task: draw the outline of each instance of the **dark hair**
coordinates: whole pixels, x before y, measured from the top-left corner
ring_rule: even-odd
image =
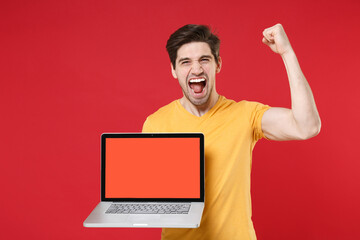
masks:
[[[185,44],[192,42],[204,42],[208,44],[211,50],[211,52],[215,59],[216,63],[218,63],[219,56],[220,40],[214,33],[212,33],[209,27],[204,25],[199,25],[189,24],[180,28],[173,33],[168,40],[166,46],[167,51],[174,69],[175,69],[176,65],[177,52],[180,47]]]

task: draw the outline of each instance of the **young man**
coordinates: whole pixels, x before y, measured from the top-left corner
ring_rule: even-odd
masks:
[[[143,126],[143,132],[202,132],[205,136],[205,193],[205,207],[200,227],[195,229],[162,229],[162,239],[167,240],[173,239],[236,240],[256,239],[251,217],[250,178],[252,151],[256,142],[263,137],[274,140],[308,139],[318,134],[321,126],[320,120],[311,90],[301,70],[295,54],[282,26],[278,24],[263,31],[262,41],[282,57],[286,67],[290,85],[292,105],[291,109],[270,107],[261,103],[244,101],[236,102],[219,95],[216,90],[216,74],[220,72],[222,63],[219,53],[220,42],[217,36],[212,33],[208,27],[201,25],[187,25],[174,32],[170,37],[166,46],[170,57],[172,76],[178,80],[183,92],[183,97],[161,108],[156,112],[148,117]]]

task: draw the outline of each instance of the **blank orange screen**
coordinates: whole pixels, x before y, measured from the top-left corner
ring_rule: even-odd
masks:
[[[105,168],[105,197],[108,198],[200,198],[200,140],[197,138],[106,138],[105,159],[106,159]]]

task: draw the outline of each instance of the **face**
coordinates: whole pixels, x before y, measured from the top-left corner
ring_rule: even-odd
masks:
[[[175,70],[172,65],[172,75],[178,80],[184,95],[187,101],[196,106],[203,106],[211,100],[211,97],[217,97],[215,85],[215,75],[220,72],[221,66],[221,59],[219,56],[219,64],[217,64],[208,44],[203,42],[191,42],[183,45],[178,49]]]

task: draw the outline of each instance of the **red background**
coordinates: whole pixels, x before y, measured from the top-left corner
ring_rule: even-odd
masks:
[[[316,138],[301,142],[277,142],[261,140],[254,149],[252,178],[253,218],[258,238],[268,240],[291,239],[360,239],[359,223],[360,207],[359,145],[358,141],[360,54],[360,4],[359,0],[321,1],[304,0],[300,1],[216,1],[212,0],[154,1],[9,1],[0,2],[0,56],[1,158],[0,239],[160,239],[160,229],[85,229],[81,224],[100,199],[100,133],[105,132],[139,132],[147,115],[173,100],[182,96],[178,83],[172,79],[168,57],[165,48],[166,40],[175,29],[187,23],[209,24],[216,29],[222,41],[221,52],[223,67],[217,78],[218,92],[228,98],[254,100],[274,106],[290,107],[289,87],[282,59],[261,43],[263,29],[279,22],[283,25],[296,52],[303,70],[313,90],[322,121],[322,131]]]
[[[105,185],[105,198],[200,198],[200,142],[199,138],[116,138],[106,138]]]

